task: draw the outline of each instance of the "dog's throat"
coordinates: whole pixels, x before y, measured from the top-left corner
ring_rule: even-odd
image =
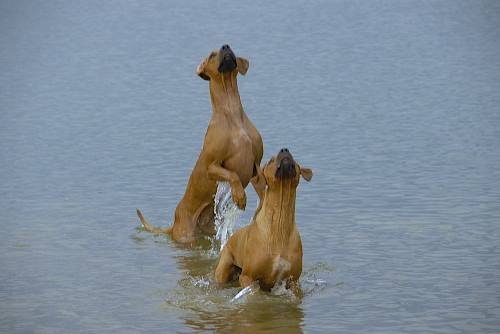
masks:
[[[210,83],[210,93],[214,115],[214,116],[221,115],[227,120],[241,122],[242,116],[244,112],[239,93],[236,84],[230,81],[236,81],[235,79],[225,78],[224,83]]]
[[[263,209],[258,213],[265,216],[257,219],[259,221],[267,221],[268,227],[271,232],[271,247],[275,246],[279,249],[285,247],[288,242],[290,235],[295,228],[295,199],[296,193],[295,189],[291,184],[291,182],[282,182],[279,188],[272,190],[268,189],[265,196],[263,207]]]

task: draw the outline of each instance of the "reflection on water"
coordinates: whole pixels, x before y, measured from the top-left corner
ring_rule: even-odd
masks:
[[[300,300],[295,300],[291,299],[285,300],[281,297],[268,297],[266,298],[250,296],[245,302],[231,307],[218,307],[211,310],[205,310],[191,314],[187,314],[184,318],[188,326],[197,331],[208,331],[220,333],[254,333],[262,331],[270,331],[274,333],[303,333],[302,325],[304,314]]]

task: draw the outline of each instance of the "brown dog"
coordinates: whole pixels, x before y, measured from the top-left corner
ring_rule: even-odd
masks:
[[[246,195],[244,189],[252,177],[260,173],[260,164],[263,154],[263,144],[261,136],[244,111],[241,102],[237,84],[237,73],[245,75],[250,63],[244,58],[236,57],[228,45],[224,45],[219,51],[214,51],[198,66],[196,74],[202,78],[208,80],[213,113],[205,137],[203,147],[189,180],[185,193],[175,211],[175,217],[173,226],[163,230],[152,228],[137,209],[137,213],[146,229],[155,233],[171,233],[174,240],[180,242],[191,242],[201,233],[214,234],[214,198],[217,188],[217,181],[228,181],[231,187],[232,198],[239,208],[244,209],[246,205]]]
[[[287,149],[282,149],[277,156],[270,159],[263,169],[262,174],[258,175],[251,180],[260,197],[260,204],[251,223],[247,226],[239,230],[230,238],[222,251],[220,260],[215,273],[215,280],[220,283],[229,282],[239,273],[239,281],[242,289],[256,281],[262,289],[269,290],[277,284],[286,279],[288,287],[295,291],[299,289],[298,281],[302,271],[302,242],[295,221],[296,190],[301,175],[306,181],[310,181],[312,177],[312,170],[307,168],[300,168]]]

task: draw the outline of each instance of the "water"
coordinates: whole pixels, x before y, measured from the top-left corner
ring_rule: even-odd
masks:
[[[231,188],[229,182],[226,181],[217,183],[217,190],[214,199],[214,210],[216,234],[212,244],[219,246],[219,249],[213,249],[218,253],[223,249],[230,236],[234,233],[236,227],[241,226],[241,222],[240,220],[244,210],[239,209],[232,199],[231,196]]]
[[[495,333],[500,331],[500,9],[497,1],[288,1],[240,3],[216,1],[170,2],[25,1],[0,2],[0,200],[2,236],[0,240],[0,333],[202,332],[373,333]],[[193,74],[201,59],[225,43],[251,62],[247,75],[238,79],[244,108],[262,135],[265,147],[264,163],[281,148],[288,147],[300,165],[314,169],[313,181],[299,183],[296,216],[304,247],[303,296],[257,291],[231,302],[240,290],[237,284],[215,285],[212,278],[217,262],[210,239],[202,238],[191,250],[176,246],[169,238],[142,231],[134,209],[139,208],[153,225],[169,226],[200,150],[211,111],[207,83]],[[247,188],[247,209],[241,216],[242,225],[248,223],[258,203],[252,186]]]

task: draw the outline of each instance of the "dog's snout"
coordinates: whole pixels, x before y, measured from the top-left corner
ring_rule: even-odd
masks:
[[[234,71],[237,67],[237,64],[236,57],[233,52],[229,46],[229,45],[226,44],[221,47],[220,52],[220,61],[219,65],[218,70],[221,73]]]
[[[277,158],[280,159],[285,158],[283,157],[288,157],[292,159],[292,155],[288,149],[286,148],[282,148],[279,152]]]
[[[277,159],[277,163],[276,167],[275,176],[281,179],[285,179],[296,176],[295,166],[295,162],[291,154],[287,148],[282,148],[279,152]]]

